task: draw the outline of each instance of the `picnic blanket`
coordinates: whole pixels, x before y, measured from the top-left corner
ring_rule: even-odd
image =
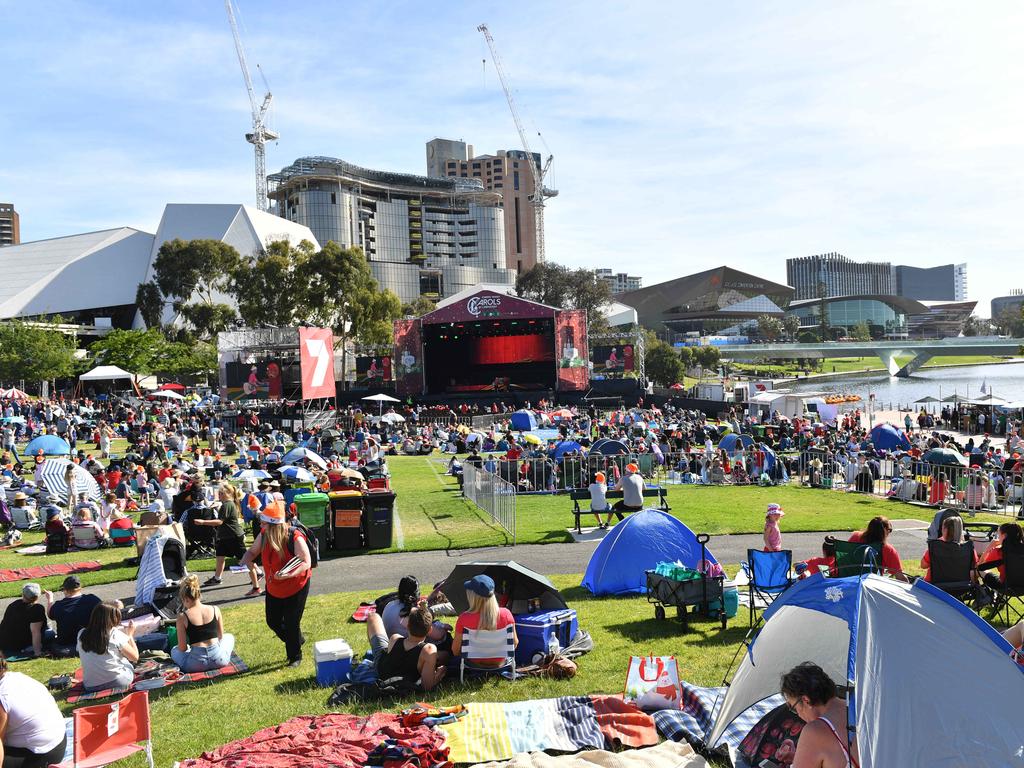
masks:
[[[473,763],[508,759],[519,753],[550,750],[573,753],[583,749],[602,749],[608,746],[645,746],[658,743],[658,734],[652,717],[616,697],[606,696],[574,696],[509,703],[467,703],[467,715],[455,722],[440,725],[447,735],[451,761],[457,763]]]
[[[102,568],[103,564],[95,560],[72,563],[59,563],[22,568],[0,569],[0,582],[7,582],[61,575],[94,571]]]
[[[695,754],[692,747],[686,744],[667,741],[658,745],[624,752],[616,752],[601,750],[586,751],[578,754],[554,756],[539,752],[517,754],[509,761],[484,763],[476,768],[706,768],[707,762],[701,757]]]
[[[277,726],[263,729],[244,739],[230,743],[205,753],[201,757],[183,760],[180,768],[223,768],[227,766],[244,766],[248,768],[358,768],[368,764],[383,765],[394,768],[442,765],[448,761],[448,754],[442,733],[425,725],[403,727],[397,715],[378,713],[366,717],[344,714],[295,717]],[[369,756],[386,740],[394,740],[385,762],[370,761]]]
[[[717,713],[725,699],[726,687],[699,687],[681,681],[682,695],[682,708],[678,710],[664,710],[653,713],[653,717],[658,730],[665,738],[674,741],[686,741],[697,746],[702,746]],[[776,694],[756,704],[738,717],[728,726],[718,744],[707,746],[714,747],[725,744],[735,749],[752,728],[768,713],[785,701],[781,694]]]
[[[233,653],[229,664],[220,668],[199,672],[181,673],[175,669],[158,677],[146,679],[138,678],[127,688],[111,688],[87,692],[80,681],[80,674],[76,671],[76,682],[68,689],[67,702],[73,703],[122,695],[134,690],[162,688],[177,684],[203,681],[248,671],[248,667],[238,655]]]

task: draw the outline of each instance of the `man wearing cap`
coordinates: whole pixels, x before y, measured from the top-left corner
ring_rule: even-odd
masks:
[[[47,610],[48,617],[56,622],[56,647],[59,655],[74,655],[78,632],[88,624],[93,608],[102,601],[97,595],[83,593],[80,578],[76,575],[68,575],[61,586],[64,597],[54,602],[52,593],[47,590],[44,594],[48,605]]]
[[[23,586],[21,599],[9,604],[0,623],[0,649],[6,656],[25,655],[41,656],[45,643],[51,642],[55,634],[48,629],[45,608],[38,602],[42,592],[38,583],[28,583]]]
[[[612,508],[620,522],[624,519],[623,511],[639,511],[643,509],[643,499],[644,481],[636,464],[631,463],[626,465],[625,472],[614,489],[623,491],[623,499],[619,500]]]

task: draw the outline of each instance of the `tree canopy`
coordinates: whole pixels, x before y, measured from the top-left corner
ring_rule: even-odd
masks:
[[[611,301],[611,292],[607,282],[598,278],[593,270],[583,268],[573,269],[551,262],[542,262],[517,277],[516,292],[521,297],[560,308],[586,310],[590,331],[602,331],[606,325],[601,309]]]
[[[265,251],[239,260],[231,274],[231,292],[237,301],[239,314],[245,324],[252,327],[290,327],[305,321],[308,296],[310,261],[315,254],[315,246],[305,239],[295,247],[286,241],[276,241],[269,244]]]
[[[75,372],[76,364],[74,355],[75,345],[73,339],[55,328],[56,323],[44,324],[13,320],[0,325],[0,380],[15,381],[22,379],[29,381],[41,381],[70,376]]]
[[[645,367],[647,376],[656,384],[664,387],[668,387],[677,382],[682,382],[685,372],[685,366],[678,351],[668,343],[659,339],[654,339],[646,344]]]

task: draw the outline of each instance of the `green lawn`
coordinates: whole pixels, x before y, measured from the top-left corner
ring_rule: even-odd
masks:
[[[867,370],[878,371],[884,370],[881,360],[877,357],[852,357],[848,358],[825,358],[822,362],[821,373],[863,372]],[[737,370],[751,373],[756,371],[759,375],[790,376],[803,372],[794,362],[770,365],[762,363],[730,363],[730,367]],[[996,356],[963,356],[935,356],[922,367],[931,367],[949,365],[971,365],[980,363],[1003,362],[1011,358]],[[895,358],[901,366],[910,361],[913,356],[903,356]]]

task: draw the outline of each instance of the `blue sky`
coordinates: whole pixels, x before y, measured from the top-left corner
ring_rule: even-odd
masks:
[[[477,23],[486,21],[492,30],[535,147],[538,128],[555,156],[552,181],[561,193],[546,209],[548,258],[570,265],[604,266],[641,275],[648,284],[724,263],[783,283],[786,258],[836,250],[856,259],[921,265],[968,261],[969,292],[986,316],[988,299],[1024,284],[1024,5],[1012,2],[504,3],[238,2],[250,65],[261,63],[276,98],[272,124],[282,139],[267,149],[269,171],[305,155],[334,155],[364,166],[423,173],[425,141],[436,136],[465,139],[481,153],[518,145],[514,127]],[[223,5],[216,0],[151,3],[123,0],[31,3],[0,0],[4,109],[0,110],[0,199],[17,204],[26,241],[125,224],[153,231],[166,202],[253,202],[252,148],[242,139],[249,122],[248,105]]]

